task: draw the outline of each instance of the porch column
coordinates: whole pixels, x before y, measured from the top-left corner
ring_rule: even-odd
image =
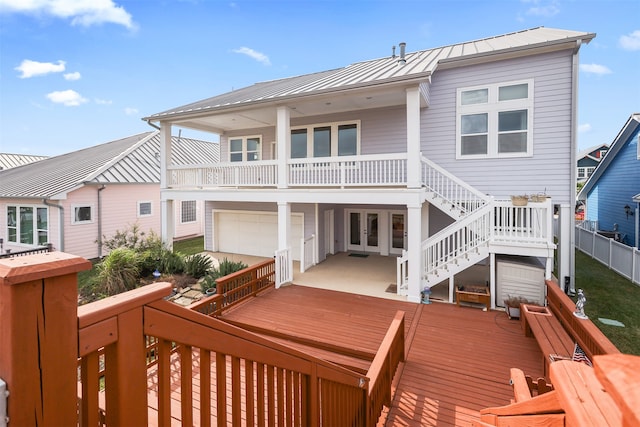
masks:
[[[277,111],[276,138],[277,166],[277,180],[278,188],[288,188],[288,173],[287,162],[289,158],[290,148],[290,109],[285,106],[278,106]]]
[[[422,277],[422,258],[421,247],[422,225],[422,205],[407,205],[408,217],[408,239],[407,243],[408,247],[408,290],[407,301],[420,303],[421,299],[420,297]]]
[[[160,131],[160,186],[161,190],[168,188],[167,173],[167,168],[170,164],[171,160],[171,132],[172,132],[170,124],[162,123]]]
[[[420,135],[420,96],[419,86],[406,89],[406,105],[407,127],[407,188],[421,188],[421,158]]]
[[[175,234],[175,210],[174,201],[170,199],[168,200],[161,200],[161,237],[163,242],[169,250],[173,248],[173,242]]]
[[[574,215],[572,206],[565,204],[559,205],[559,229],[557,254],[558,258],[558,280],[561,288],[564,290],[568,289],[569,293],[575,293],[574,270],[573,266],[575,261],[573,236],[575,232],[573,228],[574,222]]]

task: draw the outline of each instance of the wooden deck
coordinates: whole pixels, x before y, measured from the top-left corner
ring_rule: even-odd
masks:
[[[365,354],[375,354],[396,311],[405,311],[405,348],[406,362],[395,379],[396,389],[392,405],[384,421],[387,426],[469,426],[473,420],[478,420],[480,408],[509,404],[513,394],[509,381],[509,369],[515,366],[534,378],[544,375],[540,351],[534,339],[525,336],[518,321],[509,320],[505,312],[499,311],[484,312],[475,308],[439,303],[424,305],[292,285],[263,293],[244,304],[224,314],[222,319],[266,335],[276,336],[279,341],[343,365],[359,364],[353,368],[367,369]],[[334,357],[330,352],[331,346],[353,349],[354,358]],[[286,335],[295,337],[295,342],[284,340]]]

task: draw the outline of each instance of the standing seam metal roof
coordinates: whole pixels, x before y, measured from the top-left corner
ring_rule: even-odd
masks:
[[[575,31],[539,27],[483,39],[405,54],[406,64],[398,67],[398,57],[388,57],[355,63],[345,67],[327,71],[260,83],[234,91],[192,103],[143,118],[143,120],[158,120],[176,115],[201,112],[212,109],[222,109],[235,106],[247,105],[262,101],[338,90],[401,80],[426,77],[433,73],[441,62],[472,58],[476,56],[503,53],[571,41],[583,40],[588,43],[596,34]]]
[[[160,182],[160,140],[159,131],[148,132],[46,159],[20,167],[0,172],[0,198],[49,198],[63,194],[88,183],[100,184],[121,183],[145,183],[156,184]],[[172,141],[172,164],[179,165],[185,164],[214,163],[219,162],[219,144],[186,138],[180,138],[173,136]]]

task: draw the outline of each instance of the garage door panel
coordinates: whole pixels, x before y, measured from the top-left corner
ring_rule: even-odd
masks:
[[[278,222],[277,213],[231,212],[217,212],[215,224],[218,250],[222,252],[239,253],[257,256],[272,257],[277,249],[278,241]],[[292,236],[291,241],[294,260],[300,260],[300,242],[303,231],[303,216],[294,214],[291,219]]]

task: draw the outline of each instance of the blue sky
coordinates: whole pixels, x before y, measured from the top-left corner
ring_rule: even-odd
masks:
[[[612,141],[631,114],[640,110],[640,0],[584,1],[571,0],[429,1],[361,1],[159,0],[0,0],[0,152],[56,155],[153,129],[140,118],[258,82],[346,66],[354,62],[391,55],[391,47],[404,40],[409,52],[541,26],[597,33],[597,37],[580,51],[579,131],[578,144],[580,149]],[[185,129],[181,135],[199,137],[203,135]]]

